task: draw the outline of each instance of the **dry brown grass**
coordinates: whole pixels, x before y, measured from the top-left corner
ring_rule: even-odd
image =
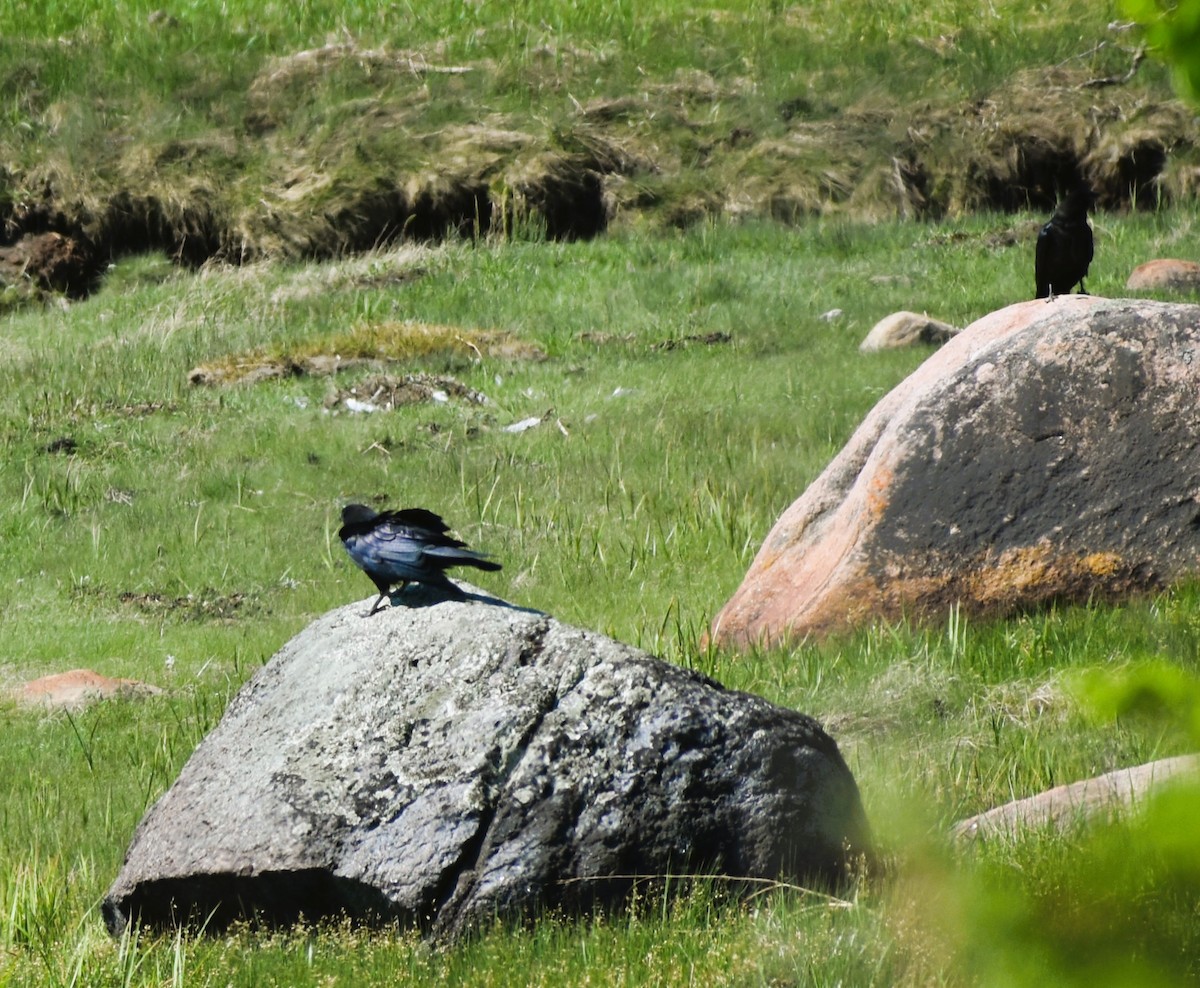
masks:
[[[878,88],[838,105],[808,85],[774,107],[752,72],[720,74],[694,67],[626,80],[623,91],[587,91],[622,53],[545,39],[517,66],[451,56],[441,43],[405,50],[344,38],[265,60],[237,94],[241,115],[195,132],[124,119],[117,134],[101,126],[103,110],[59,101],[41,111],[48,142],[33,158],[0,160],[10,177],[9,235],[44,227],[85,235],[105,255],[158,249],[191,266],[215,257],[240,263],[261,258],[334,258],[402,242],[485,236],[592,237],[612,228],[678,227],[716,218],[761,218],[790,223],[821,214],[870,221],[951,217],[979,209],[1046,211],[1079,175],[1091,180],[1102,208],[1151,207],[1200,189],[1200,144],[1192,112],[1139,75],[1140,55],[1101,43],[1110,64],[1130,67],[1104,75],[1085,57],[1016,73],[978,95],[927,88],[921,99]],[[487,93],[515,78],[547,96],[552,111],[532,113],[496,103]],[[905,42],[946,59],[961,58],[958,35],[943,32]],[[147,119],[164,111],[148,103]]]
[[[286,348],[256,348],[244,353],[231,354],[198,366],[187,377],[193,385],[251,384],[273,379],[304,375],[330,375],[342,370],[369,365],[403,364],[408,365],[432,361],[445,362],[465,361],[471,363],[486,359],[505,360],[543,360],[546,355],[541,348],[506,331],[494,330],[473,330],[453,326],[411,322],[362,323],[334,336],[310,341]]]

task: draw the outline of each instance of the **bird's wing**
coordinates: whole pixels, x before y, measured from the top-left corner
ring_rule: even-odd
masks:
[[[447,532],[449,527],[440,516],[426,509],[420,508],[408,508],[384,513],[380,518],[385,522],[396,525],[427,530],[431,533],[441,534]]]
[[[1057,253],[1062,248],[1064,237],[1064,230],[1053,220],[1044,224],[1039,233],[1035,250],[1035,263],[1039,265],[1052,264]]]
[[[377,527],[357,537],[359,548],[372,557],[376,565],[381,563],[387,565],[416,566],[420,564],[422,556],[428,544],[428,538],[431,534],[415,528],[388,523],[375,526]]]

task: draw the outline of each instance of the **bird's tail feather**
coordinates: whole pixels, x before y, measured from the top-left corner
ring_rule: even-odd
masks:
[[[436,546],[432,547],[426,546],[423,551],[424,555],[435,557],[449,565],[460,565],[471,566],[486,571],[497,571],[502,569],[501,564],[491,560],[482,554],[464,548]]]

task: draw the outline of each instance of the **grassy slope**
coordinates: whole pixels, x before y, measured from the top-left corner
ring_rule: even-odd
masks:
[[[1118,608],[1076,608],[985,625],[877,629],[815,646],[743,656],[697,651],[698,633],[736,585],[769,524],[830,459],[873,403],[924,357],[918,352],[861,357],[856,345],[877,318],[898,308],[924,309],[958,324],[1031,293],[1029,240],[1035,217],[978,217],[942,227],[809,222],[794,230],[701,228],[668,238],[626,235],[588,244],[512,243],[363,256],[332,267],[278,266],[187,275],[152,257],[124,260],[88,302],[6,315],[0,335],[1,554],[0,677],[9,682],[82,665],[167,686],[162,698],[102,704],[70,718],[0,706],[0,985],[428,983],[957,983],[978,974],[1002,981],[1031,938],[1001,894],[977,895],[971,874],[994,892],[1010,879],[1039,902],[1070,895],[1079,853],[1048,837],[990,849],[969,869],[950,865],[926,838],[962,815],[1048,786],[1183,749],[1184,742],[1153,722],[1097,726],[1063,685],[1069,671],[1159,656],[1194,669],[1200,630],[1192,588]],[[499,930],[455,951],[429,952],[408,938],[342,932],[111,944],[94,912],[138,818],[169,783],[236,688],[292,634],[324,609],[371,593],[333,536],[340,502],[377,494],[442,510],[465,538],[505,560],[505,572],[479,578],[489,588],[824,718],[847,753],[882,841],[899,855],[900,880],[840,902],[767,895],[745,910],[701,893],[674,907],[585,925],[548,923],[529,933]],[[393,318],[512,330],[547,349],[547,362],[438,365],[494,399],[490,409],[423,408],[363,417],[322,413],[328,380],[300,379],[221,391],[189,388],[186,371],[205,360],[263,344],[292,345]],[[1067,17],[1037,32],[1005,9],[991,22],[944,3],[913,11],[857,5],[850,20],[815,10],[809,29],[826,33],[813,78],[837,85],[838,61],[887,47],[901,15],[927,17],[929,35],[961,23],[981,59],[954,59],[954,85],[971,88],[969,73],[1072,51]],[[1093,292],[1118,295],[1129,267],[1148,256],[1185,254],[1195,214],[1098,216]],[[127,55],[105,71],[63,55],[56,71],[126,98],[163,41],[132,5],[97,5],[83,34]],[[317,8],[297,28],[232,9],[224,56],[244,82],[256,57],[319,42],[339,18],[365,36],[374,14],[343,6],[336,18]],[[448,34],[464,56],[478,43],[506,53],[519,32],[542,38],[561,5],[525,11],[472,42],[481,7],[442,5],[403,21],[411,44]],[[642,55],[673,37],[660,26],[678,9],[576,6],[571,30]],[[1167,949],[1195,957],[1195,921],[1154,885],[1141,906],[1168,935]],[[197,5],[171,37],[190,37],[197,65],[213,57],[210,10]],[[647,344],[716,331],[731,333],[731,344],[652,350]],[[148,121],[176,102],[168,83],[143,89]],[[46,37],[75,32],[75,6],[50,10]],[[502,425],[554,409],[546,426],[513,436]],[[47,73],[52,45],[25,57],[28,72]],[[747,6],[748,24],[774,24],[766,7]],[[759,49],[768,64],[785,60],[765,34]],[[44,111],[72,91],[43,88]],[[1056,959],[1037,955],[1043,982]],[[69,436],[75,453],[48,451]],[[1014,228],[1027,239],[997,247]]]
[[[1130,37],[1111,30],[1112,6],[1079,0],[1030,13],[1027,4],[992,4],[981,17],[974,2],[946,0],[927,5],[730,3],[717,7],[587,2],[485,4],[307,5],[191,4],[153,20],[143,4],[59,4],[32,30],[22,4],[0,9],[0,87],[11,96],[0,104],[0,166],[13,177],[0,185],[0,209],[35,227],[48,211],[119,254],[126,223],[178,250],[180,230],[229,256],[327,256],[339,246],[395,233],[379,215],[423,193],[454,213],[452,189],[485,184],[497,208],[525,182],[540,182],[546,160],[584,152],[605,160],[604,194],[619,207],[613,222],[670,225],[699,214],[801,217],[825,209],[872,217],[928,208],[934,216],[991,201],[987,175],[1007,176],[1005,133],[1038,154],[1036,115],[1047,114],[1046,131],[1102,171],[1158,126],[1158,107],[1170,96],[1161,71],[1148,62],[1127,86],[1079,90],[1084,79],[1120,75],[1130,66]],[[918,204],[901,202],[894,178],[898,159],[924,173]],[[1174,126],[1161,131],[1179,162],[1189,161],[1191,138]],[[1053,193],[1044,175],[1022,178],[1035,202]],[[1016,82],[1023,71],[1058,66],[1059,75]],[[1096,120],[1105,140],[1073,136]],[[1105,195],[1127,197],[1122,178]],[[514,132],[522,149],[498,148]],[[1026,110],[1033,90],[1047,96]],[[319,54],[288,61],[300,49]]]

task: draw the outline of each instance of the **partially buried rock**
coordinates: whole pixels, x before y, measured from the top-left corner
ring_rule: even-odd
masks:
[[[1016,304],[981,319],[944,346],[876,406],[833,462],[776,523],[738,590],[717,616],[711,633],[717,642],[742,645],[851,628],[871,621],[941,613],[957,602],[968,613],[997,615],[1055,600],[1114,599],[1200,573],[1200,307],[1077,295]]]
[[[660,661],[629,646],[472,592],[465,600],[441,599],[438,591],[410,586],[391,607],[367,619],[368,602],[353,603],[325,615],[287,644],[244,688],[135,832],[125,863],[102,907],[114,934],[132,921],[158,928],[191,921],[213,931],[243,916],[271,925],[341,914],[363,921],[411,923],[439,937],[456,937],[498,916],[530,917],[547,908],[575,912],[619,903],[648,880],[705,871],[736,878],[837,883],[867,850],[867,828],[856,786],[834,743],[812,719]]]
[[[1058,786],[1033,796],[1007,803],[959,822],[952,830],[952,836],[963,841],[996,837],[1011,839],[1026,830],[1051,829],[1063,830],[1086,823],[1116,818],[1144,805],[1148,797],[1170,784],[1185,782],[1196,783],[1200,756],[1186,755],[1160,760],[1129,768],[1115,770],[1086,780]]]
[[[47,675],[27,683],[15,691],[14,697],[23,705],[76,709],[95,701],[115,697],[130,697],[157,694],[163,692],[157,687],[132,679],[107,677],[89,669],[76,669],[67,672]]]
[[[870,352],[907,347],[922,344],[943,344],[960,330],[951,325],[923,314],[906,311],[899,311],[888,316],[876,323],[860,345],[860,352]]]
[[[1133,291],[1160,290],[1182,292],[1200,292],[1200,264],[1193,261],[1174,259],[1156,259],[1137,266],[1131,273],[1127,281],[1126,288]]]

